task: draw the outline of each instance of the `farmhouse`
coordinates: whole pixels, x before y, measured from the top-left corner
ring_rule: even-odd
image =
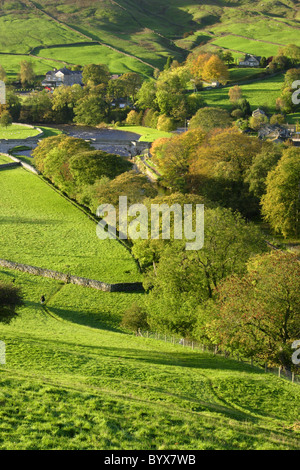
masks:
[[[262,57],[249,54],[246,54],[243,60],[239,62],[239,66],[242,67],[259,67],[260,65],[261,58]]]
[[[265,112],[259,108],[257,109],[252,112],[252,116],[255,117],[266,116]]]
[[[62,85],[69,86],[76,84],[82,85],[82,71],[73,71],[68,69],[65,67],[61,69],[55,69],[46,73],[46,76],[41,85],[46,88],[55,88]]]

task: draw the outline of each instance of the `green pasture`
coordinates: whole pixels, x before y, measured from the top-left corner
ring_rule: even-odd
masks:
[[[104,46],[98,45],[84,45],[80,46],[73,46],[42,49],[38,51],[39,56],[45,57],[54,60],[64,60],[72,64],[79,64],[83,66],[92,63],[103,64],[107,65],[111,73],[120,73],[135,72],[147,75],[152,74],[152,69],[134,58],[128,56]]]
[[[248,39],[242,38],[235,36],[229,35],[223,37],[217,38],[212,41],[212,44],[217,46],[221,48],[232,50],[239,53],[239,58],[242,59],[243,57],[243,53],[247,53],[252,54],[263,57],[269,57],[277,55],[278,50],[281,46],[266,43]]]
[[[64,66],[63,63],[50,60],[43,60],[43,59],[27,55],[1,54],[0,52],[0,63],[3,67],[7,75],[8,80],[16,80],[18,75],[20,71],[20,62],[25,61],[29,61],[32,63],[34,71],[36,75],[45,75],[47,71],[51,70],[55,68],[60,68]]]
[[[251,366],[232,360],[162,341],[129,335],[117,327],[124,311],[134,301],[142,302],[142,295],[105,293],[12,271],[0,270],[0,280],[9,281],[14,277],[16,284],[23,289],[25,304],[11,325],[0,324],[0,337],[6,346],[6,364],[0,367],[0,449],[11,450],[117,450],[288,450],[299,449],[300,442],[298,405],[300,397],[299,385],[291,383]],[[38,301],[43,292],[49,301],[42,307]]]
[[[100,241],[96,234],[96,224],[83,213],[51,188],[40,178],[22,169],[1,171],[0,180],[1,189],[0,210],[1,236],[0,241],[0,257],[13,261],[99,280],[105,282],[133,282],[141,279],[136,264],[128,251],[115,239]]]
[[[0,126],[0,139],[25,139],[31,137],[33,137],[39,134],[39,132],[36,128],[32,127],[29,127],[16,124],[12,124],[12,125],[5,128],[5,127]]]
[[[268,106],[270,112],[275,112],[276,108],[276,100],[280,95],[283,82],[283,75],[281,74],[274,77],[268,78],[260,81],[256,81],[250,84],[240,85],[243,93],[243,98],[246,98],[250,103],[252,109],[255,109],[259,107]],[[230,110],[231,108],[231,104],[228,97],[229,87],[215,89],[201,92],[203,97],[208,105]]]
[[[245,17],[240,19],[240,21],[236,21],[236,17],[231,19],[227,16],[226,21],[224,21],[220,24],[213,27],[212,30],[214,34],[227,33],[240,35],[250,39],[258,39],[271,42],[278,48],[277,44],[281,45],[294,44],[300,45],[299,33],[299,29],[290,26],[283,22],[277,21],[277,19],[268,19],[264,17],[260,18],[251,16],[246,19]],[[234,38],[231,39],[237,41],[237,44],[243,44],[243,38]],[[258,45],[264,46],[263,42]],[[226,40],[226,36],[222,39]]]
[[[0,165],[2,164],[11,163],[13,162],[10,158],[5,156],[5,155],[0,154]]]
[[[36,15],[23,6],[23,17],[15,13],[6,14],[0,17],[0,28],[1,32],[0,45],[0,51],[3,52],[23,54],[27,54],[35,47],[43,45],[44,46],[56,44],[62,44],[82,41],[82,37],[78,34],[42,15]]]

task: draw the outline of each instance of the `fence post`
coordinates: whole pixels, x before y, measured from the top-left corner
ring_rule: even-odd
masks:
[[[292,383],[294,383],[294,380],[295,376],[294,372],[292,372]]]
[[[281,377],[281,366],[279,366],[278,371],[278,377]]]

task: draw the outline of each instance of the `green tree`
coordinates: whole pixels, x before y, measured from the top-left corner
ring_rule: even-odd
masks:
[[[23,305],[23,298],[21,290],[13,284],[1,282],[0,283],[0,322],[6,323],[10,323],[13,318],[17,316],[17,309]]]
[[[90,144],[82,139],[79,139],[64,135],[58,135],[41,140],[32,153],[36,168],[47,178],[59,188],[71,195],[74,190],[74,180],[72,175],[70,172],[69,164],[71,157],[85,151],[91,150]]]
[[[153,79],[148,81],[144,81],[142,85],[137,94],[137,98],[136,102],[137,106],[141,109],[151,109],[158,110],[156,99],[156,83]]]
[[[35,78],[35,75],[32,62],[24,60],[20,62],[20,75],[19,73],[21,83],[23,87],[27,86],[31,86],[34,82]]]
[[[9,112],[10,111],[4,110],[1,114],[0,119],[0,123],[1,127],[3,127],[7,128],[7,127],[12,125],[12,118]]]
[[[248,264],[248,271],[244,277],[234,276],[228,278],[217,288],[216,307],[211,309],[211,317],[203,329],[203,319],[199,318],[201,326],[200,330],[210,337],[214,342],[227,350],[239,351],[249,357],[254,357],[271,365],[282,365],[289,374],[292,368],[292,352],[291,345],[294,341],[299,339],[300,331],[300,265],[296,256],[291,254],[279,252],[275,252],[254,257]]]
[[[197,112],[192,118],[190,122],[190,129],[201,128],[204,132],[208,132],[216,128],[224,128],[231,127],[232,123],[230,116],[227,111],[219,108],[205,107],[198,110]]]
[[[104,152],[100,150],[94,150],[90,151],[85,151],[72,155],[69,161],[69,168],[70,174],[73,180],[76,191],[80,191],[85,186],[94,184],[99,179],[105,177],[112,179],[124,172],[132,170],[132,163],[122,157]]]
[[[74,118],[74,108],[79,100],[84,96],[84,91],[80,85],[76,84],[72,86],[61,86],[55,89],[52,96],[52,108],[55,112],[56,122],[64,122],[62,123],[72,122]]]
[[[109,80],[110,74],[109,70],[107,66],[102,64],[89,64],[85,66],[84,65],[82,76],[83,83],[86,85],[92,86],[96,86],[102,84],[103,84],[107,85]]]
[[[265,219],[271,226],[274,231],[281,234],[285,237],[291,236],[298,237],[300,233],[300,149],[296,148],[291,148],[284,151],[282,157],[275,168],[268,175],[266,183],[266,193],[262,199],[262,213]]]
[[[168,245],[161,256],[155,273],[152,270],[145,282],[145,287],[150,289],[147,298],[148,321],[151,327],[160,331],[176,333],[187,337],[193,334],[197,318],[197,307],[208,299],[213,298],[214,291],[222,279],[233,273],[245,273],[245,264],[252,255],[262,252],[265,248],[261,233],[254,225],[248,223],[238,214],[226,209],[217,208],[205,210],[204,247],[199,251],[186,251],[184,241],[176,241]]]
[[[74,120],[76,123],[88,125],[95,126],[103,122],[107,119],[109,112],[109,106],[104,97],[96,94],[89,94],[81,98],[77,103],[74,108]]]
[[[138,74],[133,72],[129,72],[121,76],[120,81],[124,83],[124,90],[126,94],[125,96],[129,97],[132,101],[133,102],[135,102],[137,95],[138,92],[141,87],[142,83],[142,79],[141,75]]]
[[[20,121],[23,122],[39,123],[48,122],[53,122],[54,118],[54,114],[52,110],[52,103],[51,96],[47,92],[43,90],[44,91],[32,93],[23,100],[20,113]]]
[[[147,313],[145,308],[141,307],[135,302],[132,306],[125,311],[121,324],[121,326],[132,331],[138,335],[139,330],[147,330],[149,327],[147,320]]]
[[[282,156],[282,149],[280,146],[273,144],[266,144],[261,152],[257,153],[254,157],[252,163],[250,167],[246,172],[245,176],[245,180],[249,185],[250,192],[260,199],[266,191],[266,183],[267,177],[269,172],[275,168],[278,162]]]

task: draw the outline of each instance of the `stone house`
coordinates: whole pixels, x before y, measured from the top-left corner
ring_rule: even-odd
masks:
[[[42,83],[42,86],[46,88],[48,87],[53,88],[63,85],[67,86],[71,86],[75,84],[79,84],[82,85],[82,71],[72,71],[65,67],[59,70],[55,69],[52,71],[48,71],[45,78]]]
[[[246,54],[243,60],[239,62],[239,66],[242,67],[258,67],[260,66],[261,56],[257,56],[250,54]]]

